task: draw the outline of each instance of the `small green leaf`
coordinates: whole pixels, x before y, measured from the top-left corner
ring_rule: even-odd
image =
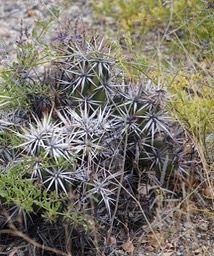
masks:
[[[32,31],[32,37],[35,38],[37,37],[37,32],[35,28],[33,28]]]

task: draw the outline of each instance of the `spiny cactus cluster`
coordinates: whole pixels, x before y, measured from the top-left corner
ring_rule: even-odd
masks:
[[[117,65],[110,47],[97,37],[87,40],[84,35],[79,35],[76,30],[72,36],[67,32],[61,32],[56,50],[59,61],[54,61],[41,79],[32,63],[38,58],[36,52],[30,53],[22,53],[22,60],[17,65],[13,64],[12,71],[8,71],[3,78],[6,82],[2,84],[1,105],[3,109],[1,113],[1,174],[9,172],[13,166],[23,166],[22,177],[30,180],[42,192],[53,193],[61,200],[63,193],[65,197],[66,207],[71,201],[75,210],[90,214],[94,212],[96,216],[106,216],[105,225],[112,218],[117,198],[118,189],[122,187],[123,200],[119,198],[118,208],[124,207],[124,198],[129,198],[128,193],[136,197],[139,184],[147,182],[158,187],[164,187],[175,171],[182,168],[180,162],[182,158],[182,141],[178,141],[182,134],[176,131],[176,125],[167,114],[166,105],[166,92],[145,79],[140,84],[126,83],[122,71]]]

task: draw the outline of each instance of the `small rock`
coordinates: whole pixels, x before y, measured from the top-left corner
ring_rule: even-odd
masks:
[[[73,5],[72,7],[71,5],[69,12],[73,14],[73,15],[76,14],[74,15],[79,15],[81,12],[81,10],[79,6],[75,5]]]
[[[199,224],[201,225],[198,226],[198,229],[205,232],[208,231],[209,225],[209,223],[207,222],[203,222]]]
[[[113,25],[115,23],[115,19],[112,17],[108,16],[104,18],[104,22],[109,25]]]
[[[188,229],[192,228],[192,226],[193,226],[191,222],[185,222],[184,221],[183,226]]]
[[[188,233],[187,232],[184,236],[187,241],[190,241],[191,235]]]
[[[92,17],[88,17],[86,16],[82,18],[83,24],[85,24],[87,26],[91,27],[93,22],[91,18]]]
[[[146,249],[150,252],[154,251],[154,248],[153,247],[149,245],[149,247],[148,245]]]
[[[200,254],[200,250],[198,249],[197,248],[194,252],[195,255],[199,255]]]
[[[182,252],[184,251],[184,246],[182,244],[179,248],[179,251]]]
[[[27,13],[28,17],[37,16],[39,15],[39,11],[34,9],[31,9],[27,11]]]

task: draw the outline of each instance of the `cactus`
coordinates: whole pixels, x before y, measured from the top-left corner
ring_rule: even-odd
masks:
[[[93,211],[101,223],[101,216],[105,216],[111,222],[115,207],[124,208],[123,200],[116,197],[123,185],[121,198],[129,198],[129,193],[135,197],[138,185],[147,174],[155,172],[154,182],[156,186],[164,187],[169,179],[170,170],[175,169],[179,166],[180,157],[177,150],[183,146],[174,130],[175,123],[168,116],[166,108],[166,92],[148,80],[140,85],[131,83],[123,84],[122,70],[118,69],[111,49],[105,45],[104,41],[96,37],[88,41],[85,35],[71,35],[61,32],[59,38],[59,45],[54,49],[59,60],[52,63],[49,69],[45,71],[43,80],[29,67],[13,67],[5,78],[4,86],[10,78],[12,91],[8,96],[5,88],[0,88],[5,94],[2,98],[2,111],[1,118],[5,124],[1,129],[2,157],[1,174],[10,173],[12,161],[19,167],[23,165],[22,178],[31,180],[34,185],[41,190],[41,197],[52,199],[57,198],[59,203],[64,200],[60,209],[66,214],[69,210],[71,200],[74,209],[72,213],[77,212],[90,215]],[[33,211],[39,208],[42,212],[47,214],[49,208],[41,206],[38,198],[34,198]],[[17,123],[11,114],[14,110],[14,106],[19,108],[20,116]],[[28,70],[28,75],[24,77],[19,74],[24,70]],[[7,97],[12,97],[12,103],[7,101]],[[5,112],[9,118],[5,120]],[[4,109],[7,102],[8,110]],[[4,143],[10,145],[4,147]]]

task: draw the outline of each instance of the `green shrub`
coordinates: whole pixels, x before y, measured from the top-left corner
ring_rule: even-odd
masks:
[[[214,128],[214,100],[213,88],[209,86],[204,78],[197,73],[195,74],[191,74],[180,72],[173,80],[173,82],[170,87],[171,91],[173,95],[171,103],[172,109],[175,113],[175,117],[183,123],[188,131],[192,134],[197,141],[198,145],[202,145],[204,153],[207,159],[210,163],[213,159],[212,150],[209,145],[210,143],[209,138],[213,132]]]

